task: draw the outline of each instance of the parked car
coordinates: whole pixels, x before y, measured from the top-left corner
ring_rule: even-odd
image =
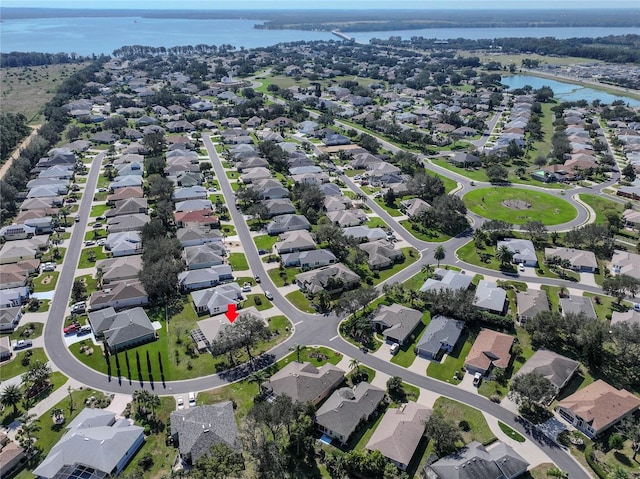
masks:
[[[80,336],[89,334],[93,331],[92,330],[90,325],[84,325],[78,330],[77,335]]]
[[[251,292],[252,288],[250,287],[252,286],[245,283],[242,288],[242,292]]]
[[[102,238],[97,241],[97,245],[102,246],[104,246],[106,243],[106,239],[104,238]]]
[[[192,407],[196,406],[196,401],[195,394],[194,392],[190,392],[188,396],[188,402],[190,407]]]
[[[98,188],[98,190],[96,191],[101,192],[107,192],[107,188],[101,187],[103,188]]]
[[[400,348],[400,345],[397,343],[395,343],[391,345],[390,350],[391,354],[393,355],[397,354]]]
[[[96,244],[96,242],[92,240],[88,240],[84,242],[84,245],[87,246],[92,246]]]
[[[180,410],[184,409],[184,402],[182,396],[178,396],[177,399],[177,409]]]
[[[521,272],[525,272],[525,268],[524,264],[520,263],[518,266],[518,271]]]
[[[79,323],[74,323],[70,325],[63,328],[64,335],[77,333],[81,326]]]
[[[13,349],[15,350],[19,350],[27,348],[32,346],[32,341],[30,340],[18,340],[15,344]]]
[[[482,374],[478,372],[474,374],[473,385],[478,388],[482,380]]]
[[[98,222],[97,222],[95,223],[94,223],[92,227],[95,229],[102,228],[102,223]]]
[[[268,250],[264,249],[261,249],[257,252],[261,255],[268,254]]]
[[[84,313],[86,310],[86,306],[85,302],[77,302],[72,305],[71,309],[71,313]]]
[[[267,299],[271,301],[273,300],[273,295],[272,293],[268,291],[264,291],[264,294]]]
[[[55,270],[56,264],[52,262],[47,262],[42,265],[42,271],[45,272],[50,272]]]
[[[640,303],[634,303],[633,308],[635,311],[640,312]]]
[[[106,219],[106,217],[104,216],[98,216],[97,218],[96,216],[96,221],[105,221]]]

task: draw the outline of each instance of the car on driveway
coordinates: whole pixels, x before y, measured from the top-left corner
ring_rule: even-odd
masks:
[[[50,262],[46,262],[48,263],[44,263],[41,268],[43,272],[48,272],[55,271],[56,263]]]
[[[77,335],[80,336],[89,334],[93,331],[92,330],[90,325],[84,325],[78,330]]]
[[[180,410],[184,409],[184,402],[182,396],[178,396],[177,399],[177,409]]]
[[[518,266],[518,271],[521,272],[525,272],[525,268],[524,264],[520,263]]]
[[[191,407],[195,407],[196,405],[196,401],[195,394],[194,392],[190,392],[188,396],[188,400],[190,408]]]
[[[75,313],[77,314],[84,313],[86,309],[86,305],[85,302],[77,302],[72,305],[71,309],[71,313]]]
[[[482,380],[482,374],[478,372],[476,372],[474,376],[473,383],[473,384],[475,387],[479,387]]]
[[[84,242],[84,245],[87,246],[92,246],[96,244],[97,243],[93,240],[88,240]]]
[[[27,348],[32,346],[32,341],[30,340],[18,340],[15,344],[13,348],[15,350],[19,350]]]
[[[97,240],[97,245],[102,246],[104,246],[106,243],[106,239],[104,238],[100,238],[102,239]]]
[[[79,323],[72,323],[72,324],[65,327],[64,327],[63,331],[65,335],[69,335],[72,334],[77,333],[81,326]]]

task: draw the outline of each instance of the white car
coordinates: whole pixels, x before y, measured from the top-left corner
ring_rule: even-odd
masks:
[[[525,272],[525,268],[524,264],[521,263],[520,265],[519,263],[518,270],[521,272]]]
[[[267,299],[271,301],[273,300],[273,295],[272,293],[268,291],[264,291],[264,294]]]
[[[190,407],[192,407],[196,406],[196,401],[195,394],[194,392],[190,392],[188,396],[188,402]]]
[[[182,396],[178,396],[177,399],[177,408],[180,410],[184,409],[184,402]]]
[[[242,292],[251,292],[252,289],[250,285],[244,285],[242,288]]]
[[[49,262],[42,264],[42,271],[45,272],[50,272],[55,270],[56,264],[56,263]]]
[[[102,238],[97,241],[97,245],[102,246],[104,246],[106,243],[106,239],[104,238]]]

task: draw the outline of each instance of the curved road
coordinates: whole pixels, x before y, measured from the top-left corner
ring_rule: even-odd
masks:
[[[264,288],[273,292],[275,305],[296,325],[290,338],[270,351],[277,359],[289,353],[289,343],[312,344],[328,346],[348,356],[356,358],[363,364],[390,375],[399,375],[407,382],[472,406],[489,413],[519,432],[535,443],[562,469],[570,473],[571,478],[590,478],[584,469],[565,451],[534,436],[518,422],[511,412],[481,396],[415,373],[364,353],[338,336],[336,332],[340,319],[333,315],[325,316],[303,313],[289,303],[271,281],[258,254],[245,221],[233,202],[234,194],[214,147],[209,137],[205,136],[203,140],[212,162],[241,242],[245,247],[245,254],[253,272],[261,275]],[[132,394],[136,389],[146,388],[161,394],[175,394],[208,389],[227,384],[229,380],[217,374],[200,378],[164,383],[141,382],[124,378],[109,377],[83,365],[69,352],[62,335],[62,326],[84,237],[84,229],[79,225],[86,225],[104,154],[100,153],[93,159],[79,211],[80,221],[74,228],[50,310],[49,318],[44,330],[44,337],[47,353],[55,366],[69,376],[89,387],[111,392]],[[400,272],[387,281],[402,282],[419,272],[423,264],[429,263],[426,253],[432,244],[415,238],[373,200],[367,198],[367,205],[391,226],[399,236],[422,253],[420,260]],[[471,236],[467,233],[454,238],[444,244],[451,259],[457,249],[469,241]],[[428,163],[427,166],[450,178],[454,179],[463,186],[459,193],[470,187],[470,180]],[[567,285],[566,281],[527,277],[527,282],[563,286]],[[501,275],[497,271],[460,263],[467,270],[478,274]],[[598,192],[617,179],[612,180],[594,189],[578,188],[571,193],[583,192],[591,194]],[[601,293],[599,288],[576,284],[571,286],[587,291]],[[354,192],[361,190],[347,177],[341,177]],[[573,221],[586,221],[587,217],[582,214]],[[574,203],[579,212],[587,213],[578,203]],[[473,217],[474,221],[482,222],[482,217]],[[574,202],[573,198],[566,198],[569,202]]]

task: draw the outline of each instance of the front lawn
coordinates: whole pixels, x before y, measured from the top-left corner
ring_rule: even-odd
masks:
[[[278,237],[269,235],[261,235],[253,238],[257,249],[260,250],[266,250],[269,252],[271,252],[275,243],[278,241]]]
[[[512,264],[502,264],[495,256],[495,246],[485,246],[481,249],[478,249],[473,241],[471,241],[456,251],[456,254],[461,261],[481,267],[509,273],[516,273],[516,267]]]
[[[500,421],[499,420],[498,424],[501,430],[512,439],[516,440],[518,442],[525,442],[526,439],[516,431],[514,430],[509,426]]]
[[[11,341],[22,339],[33,339],[37,337],[41,336],[43,329],[44,324],[36,322],[28,322],[18,328],[9,336]]]
[[[81,269],[94,267],[97,261],[105,259],[108,257],[104,250],[102,246],[94,246],[96,247],[84,248],[82,249],[78,265],[78,269]],[[90,258],[92,255],[94,259],[92,262]]]
[[[604,197],[586,194],[581,194],[577,197],[592,208],[596,215],[595,220],[595,224],[605,224],[607,221],[606,213],[611,212],[620,215],[624,212],[624,205],[618,203]]]
[[[42,274],[33,280],[34,284],[34,288],[35,292],[46,292],[54,290],[59,276],[59,272],[54,271],[52,272],[47,272]]]
[[[272,308],[273,304],[266,298],[264,294],[260,293],[258,294],[248,294],[246,297],[248,298],[242,304],[242,308],[255,307],[259,311],[263,311]]]
[[[469,431],[461,431],[464,443],[467,444],[472,441],[477,441],[483,444],[488,444],[496,440],[495,436],[491,431],[486,420],[481,411],[454,400],[443,397],[439,397],[435,402],[433,408],[434,412],[440,412],[445,418],[456,421],[456,424],[463,420],[467,422],[469,426]]]
[[[471,334],[468,329],[465,328],[452,352],[447,355],[440,363],[431,362],[427,369],[427,376],[456,385],[460,383],[464,373],[460,372],[464,365],[467,354],[468,354],[475,339],[475,334]],[[457,374],[458,379],[454,379]]]
[[[383,198],[376,198],[375,201],[378,205],[386,211],[390,216],[395,217],[402,216],[402,214],[397,207],[392,207],[387,205],[384,200]],[[397,201],[396,199],[396,203],[397,205]]]
[[[391,362],[398,365],[406,368],[410,366],[416,358],[416,354],[414,351],[417,344],[427,327],[430,321],[430,312],[428,311],[423,314],[422,323],[417,326],[411,336],[415,340],[411,341],[408,341],[405,345],[401,346],[397,353],[392,357]]]
[[[272,268],[267,271],[270,278],[276,287],[282,287],[291,284],[295,284],[295,276],[300,273],[299,268],[286,268],[282,269],[278,268]]]
[[[402,249],[404,257],[403,261],[396,263],[390,268],[385,269],[377,271],[378,276],[373,278],[373,284],[377,285],[386,280],[390,278],[397,273],[414,263],[419,259],[419,252],[415,248],[411,247],[406,247]]]
[[[624,300],[619,306],[614,297],[586,292],[585,291],[584,296],[589,297],[594,307],[597,316],[601,321],[610,320],[613,312],[625,312],[634,305]]]
[[[231,253],[228,258],[229,265],[231,266],[234,271],[242,271],[249,270],[249,265],[245,256],[244,253]]]
[[[370,228],[374,228],[378,227],[383,228],[383,229],[388,227],[387,223],[381,218],[376,216],[377,217],[370,217],[370,218],[365,224],[364,222],[364,226],[368,226]]]
[[[514,188],[496,187],[473,189],[463,196],[463,200],[469,210],[486,218],[504,221],[516,225],[520,225],[530,221],[539,221],[548,226],[565,223],[575,218],[577,214],[575,207],[560,197],[537,191]]]
[[[49,361],[45,353],[43,348],[29,348],[29,349],[13,353],[13,359],[9,361],[5,361],[1,363],[2,367],[0,369],[0,381],[5,381],[10,378],[24,374],[28,369],[30,365],[39,361],[46,364]],[[24,366],[22,363],[25,357],[29,358],[28,362]]]
[[[312,307],[310,302],[304,294],[299,290],[290,293],[285,296],[295,307],[304,312],[311,313],[316,313],[315,309]]]
[[[91,210],[90,215],[90,216],[94,218],[100,216],[104,216],[105,212],[110,209],[110,206],[109,206],[105,204],[103,205],[94,205]]]
[[[435,229],[425,230],[419,229],[409,220],[401,220],[399,223],[410,233],[415,237],[420,240],[428,242],[444,242],[449,240],[452,237]]]

